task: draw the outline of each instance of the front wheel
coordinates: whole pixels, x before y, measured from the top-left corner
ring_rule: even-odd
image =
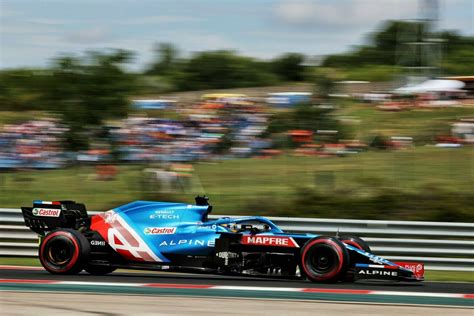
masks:
[[[310,280],[314,282],[336,282],[344,276],[349,266],[349,255],[347,250],[343,243],[337,239],[332,237],[322,237],[324,236],[314,238],[308,241],[301,250],[300,264],[303,274]]]
[[[352,235],[344,235],[339,237],[339,240],[346,244],[369,253],[372,253],[370,246],[362,239],[356,236]],[[358,260],[361,256],[359,254],[353,251],[349,251],[350,257],[350,266],[346,274],[343,279],[346,282],[355,282],[355,277],[354,273],[355,269],[355,265]]]
[[[53,274],[76,274],[83,270],[84,266],[88,259],[90,251],[90,246],[86,238],[80,233],[71,229],[58,229],[48,234],[41,243],[39,250],[39,259],[44,268],[49,272]]]
[[[342,235],[344,236],[340,236],[339,239],[340,240],[346,244],[350,245],[366,252],[372,253],[370,246],[362,239],[356,236],[352,235]]]

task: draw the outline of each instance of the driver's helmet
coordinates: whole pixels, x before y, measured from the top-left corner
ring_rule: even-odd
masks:
[[[225,224],[221,224],[221,226],[226,228],[232,232],[236,233],[239,230],[237,224],[233,223],[227,223]]]

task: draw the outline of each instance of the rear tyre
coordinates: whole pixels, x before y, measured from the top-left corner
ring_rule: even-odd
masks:
[[[117,268],[112,266],[108,266],[104,265],[105,266],[95,265],[86,265],[84,268],[84,270],[90,274],[95,275],[105,275],[110,273],[116,270]]]
[[[323,236],[314,238],[308,241],[301,250],[300,263],[302,274],[304,275],[310,280],[314,282],[325,282],[327,283],[336,282],[344,276],[349,266],[349,255],[347,250],[343,243],[337,239],[332,237],[325,237]]]
[[[44,268],[49,272],[53,274],[76,274],[83,270],[84,266],[88,260],[90,251],[90,246],[86,238],[80,233],[72,229],[59,229],[49,233],[42,241],[39,250],[39,259]]]

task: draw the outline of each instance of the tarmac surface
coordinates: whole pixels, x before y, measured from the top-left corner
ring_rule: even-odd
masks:
[[[144,283],[170,283],[174,284],[215,285],[251,286],[268,287],[322,288],[333,289],[353,289],[387,291],[402,291],[432,293],[445,293],[474,294],[474,283],[470,282],[431,282],[427,281],[423,282],[384,282],[370,281],[350,283],[339,283],[331,284],[317,283],[301,280],[274,279],[250,277],[230,276],[203,274],[177,273],[171,272],[163,272],[119,270],[108,275],[102,276],[94,276],[84,272],[77,275],[53,275],[49,273],[42,268],[29,269],[20,267],[13,269],[4,269],[0,267],[0,279],[22,279],[45,280],[80,281],[89,282]]]
[[[0,314],[4,316],[25,315],[69,316],[82,315],[116,316],[121,315],[260,315],[319,315],[338,316],[373,315],[394,315],[399,316],[420,315],[441,316],[474,315],[474,310],[463,308],[429,307],[423,306],[393,306],[369,304],[339,303],[308,301],[295,301],[252,299],[216,298],[159,296],[127,295],[100,295],[76,293],[39,293],[17,292],[0,292]]]
[[[207,315],[211,314],[228,315],[345,315],[427,315],[474,315],[474,283],[422,282],[413,283],[373,282],[364,282],[327,284],[313,283],[302,280],[266,279],[251,277],[129,270],[120,270],[105,276],[94,276],[84,272],[77,275],[53,275],[38,267],[26,267],[0,266],[0,315],[135,315]]]

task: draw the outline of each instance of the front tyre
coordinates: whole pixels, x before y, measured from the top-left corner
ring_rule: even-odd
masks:
[[[303,274],[310,280],[314,282],[325,282],[327,283],[336,282],[344,276],[349,266],[349,255],[347,250],[343,243],[337,239],[332,237],[326,237],[322,236],[311,239],[307,242],[301,250],[300,263]]]
[[[76,274],[83,270],[85,264],[88,260],[90,251],[90,246],[86,238],[80,233],[71,229],[58,229],[48,234],[43,240],[39,248],[39,259],[44,268],[49,272],[53,274]]]
[[[372,253],[370,252],[372,252],[369,245],[362,239],[356,236],[352,235],[344,235],[339,237],[339,239],[344,243],[350,245],[366,252]]]
[[[356,236],[352,235],[343,235],[339,237],[339,240],[346,244],[354,247],[369,253],[372,253],[370,246],[362,239]],[[349,251],[350,257],[350,266],[346,274],[343,279],[346,282],[355,282],[355,265],[360,255],[353,251]]]

